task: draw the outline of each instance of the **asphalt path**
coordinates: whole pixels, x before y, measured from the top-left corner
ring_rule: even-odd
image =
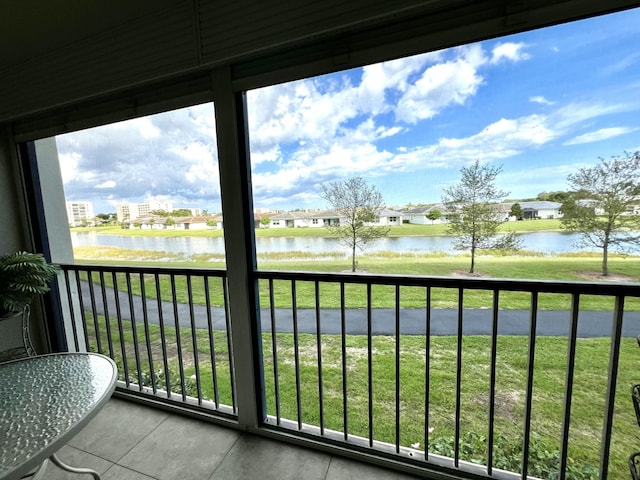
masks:
[[[176,318],[180,327],[190,327],[192,323],[199,329],[208,329],[207,308],[202,305],[193,305],[193,320],[189,304],[178,304],[174,306],[173,302],[162,301],[160,307],[156,299],[146,299],[146,314],[149,323],[159,324],[161,310],[164,326],[175,326]],[[580,311],[578,321],[577,336],[581,338],[611,337],[613,321],[613,311]],[[570,311],[538,310],[536,336],[567,336],[569,331]],[[498,335],[529,335],[530,325],[530,312],[525,310],[500,310],[498,318]],[[490,335],[492,331],[492,312],[488,309],[464,309],[463,314],[462,335]],[[431,309],[431,335],[456,335],[458,331],[458,313],[456,309]],[[404,335],[424,335],[426,331],[426,313],[424,309],[408,308],[400,310],[400,333]],[[395,335],[396,324],[395,309],[372,309],[372,335]],[[127,293],[118,292],[121,319],[131,321],[131,311],[136,322],[142,322],[144,318],[143,302],[141,296],[133,296],[131,305]],[[345,334],[367,335],[367,309],[346,309],[345,314]],[[322,334],[342,334],[340,309],[320,309],[320,329]],[[94,288],[94,302],[92,302],[88,282],[82,282],[82,292],[85,311],[95,308],[96,314],[105,315],[105,307],[99,285]],[[317,322],[315,309],[297,309],[298,333],[317,333]],[[293,310],[277,308],[274,317],[275,330],[280,333],[293,333]],[[640,312],[624,312],[622,333],[624,337],[637,337],[640,333]],[[227,330],[224,309],[220,307],[210,307],[211,323],[214,330]],[[116,299],[114,289],[106,287],[105,292],[107,312],[110,318],[116,318]],[[272,332],[272,320],[270,309],[261,309],[260,315],[263,332]]]

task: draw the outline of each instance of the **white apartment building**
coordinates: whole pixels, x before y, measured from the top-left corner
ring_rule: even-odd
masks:
[[[120,222],[127,220],[132,220],[147,215],[156,210],[163,210],[168,212],[173,210],[173,204],[170,202],[148,202],[139,204],[133,203],[121,204],[117,205],[117,220]]]
[[[74,226],[78,226],[82,225],[83,220],[93,222],[94,216],[93,207],[92,202],[66,202],[67,217],[69,225]]]

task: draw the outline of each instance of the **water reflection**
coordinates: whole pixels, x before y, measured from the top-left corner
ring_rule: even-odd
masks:
[[[72,246],[111,246],[125,249],[162,251],[171,253],[198,254],[204,253],[217,254],[224,254],[224,239],[220,237],[147,237],[108,235],[91,232],[72,232]],[[337,252],[348,254],[349,250],[336,239],[320,237],[256,237],[256,246],[258,254],[265,253],[276,253],[297,251],[314,254]],[[365,252],[370,253],[380,251],[386,251],[398,253],[428,253],[439,252],[456,253],[453,247],[453,236],[433,236],[427,237],[411,236],[409,237],[389,237],[377,240],[366,247]],[[529,232],[516,235],[523,241],[524,249],[552,254],[579,250],[574,246],[579,235],[565,232]],[[640,254],[640,246],[635,251]]]

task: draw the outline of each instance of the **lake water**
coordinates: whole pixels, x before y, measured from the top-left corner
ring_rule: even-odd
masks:
[[[72,232],[72,246],[112,246],[126,249],[162,251],[174,253],[195,254],[209,253],[218,254],[224,253],[224,241],[222,237],[145,237],[110,235],[99,234],[94,232]],[[258,254],[276,252],[303,252],[312,253],[341,252],[348,254],[348,250],[337,239],[318,237],[256,237],[256,246]],[[453,236],[437,236],[421,237],[413,236],[411,237],[389,237],[377,240],[366,247],[365,254],[379,251],[423,253],[440,252],[457,253],[453,248]],[[531,232],[517,235],[523,242],[523,248],[550,254],[574,251],[578,250],[574,245],[579,235],[563,232]]]

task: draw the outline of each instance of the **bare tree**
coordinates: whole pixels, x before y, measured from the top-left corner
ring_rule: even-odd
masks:
[[[474,273],[475,265],[475,256],[478,249],[520,249],[520,242],[515,236],[514,232],[510,232],[497,238],[499,226],[503,223],[504,213],[498,210],[497,204],[510,193],[495,188],[495,181],[502,168],[482,165],[476,160],[470,167],[462,167],[460,182],[445,189],[442,201],[447,207],[450,222],[447,231],[456,237],[453,247],[459,250],[471,250],[471,263],[469,273]]]
[[[623,156],[615,156],[608,160],[600,159],[600,163],[592,167],[586,167],[568,176],[568,182],[574,190],[580,193],[581,200],[571,199],[563,203],[562,210],[563,217],[561,221],[564,228],[580,234],[580,239],[576,245],[602,249],[602,276],[608,276],[608,256],[610,247],[615,246],[624,251],[627,247],[640,244],[640,151],[631,155],[627,153]]]
[[[326,227],[338,237],[340,241],[351,249],[352,255],[352,271],[356,272],[356,249],[362,250],[365,245],[376,239],[386,236],[389,231],[389,227],[374,225],[379,213],[384,206],[383,197],[375,186],[371,186],[361,177],[354,177],[345,181],[333,182],[322,186],[323,191],[322,198],[328,202],[333,210],[339,215],[340,224]]]

